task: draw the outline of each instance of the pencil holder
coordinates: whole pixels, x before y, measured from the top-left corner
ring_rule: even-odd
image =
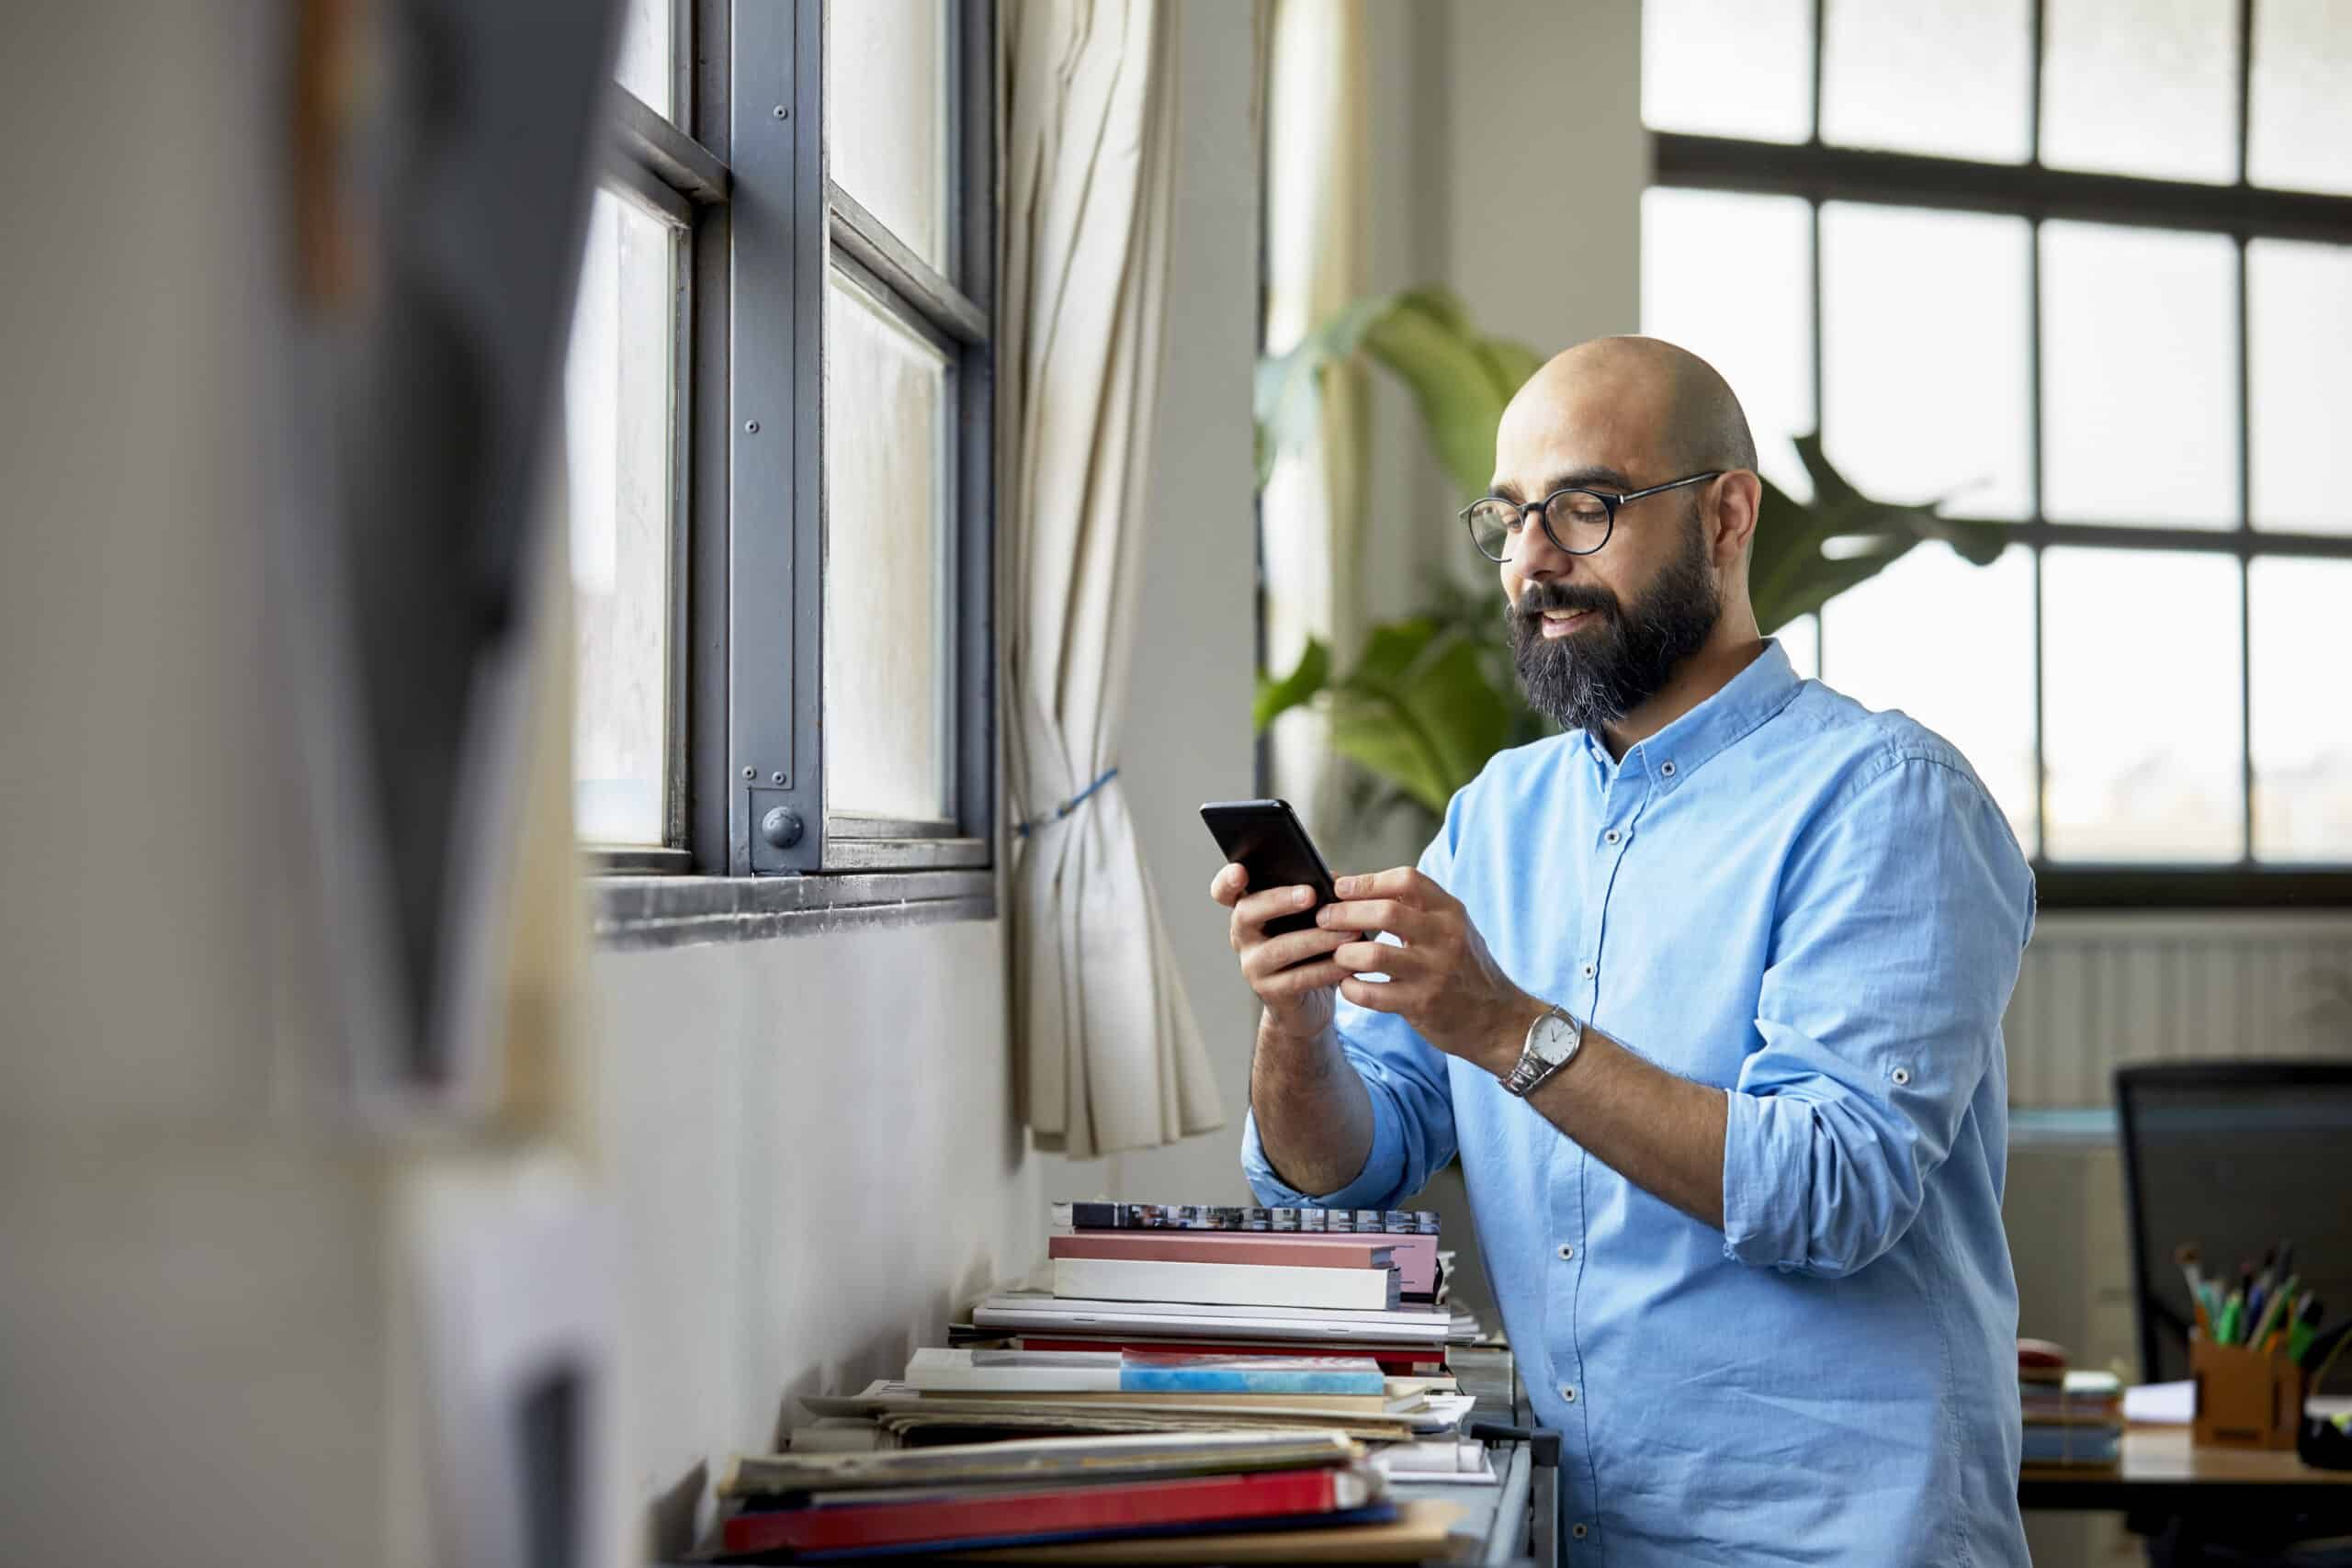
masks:
[[[2266,1355],[2249,1347],[2216,1345],[2200,1335],[2191,1335],[2190,1363],[2196,1397],[2192,1438],[2197,1445],[2284,1450],[2295,1449],[2304,1400],[2304,1371],[2283,1353]]]

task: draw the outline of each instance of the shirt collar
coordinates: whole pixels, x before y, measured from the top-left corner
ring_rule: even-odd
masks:
[[[1778,714],[1794,696],[1803,683],[1778,638],[1766,638],[1763,650],[1717,692],[1628,750],[1622,764],[1612,763],[1600,739],[1589,731],[1579,732],[1586,749],[1608,773],[1624,768],[1646,774],[1657,786],[1669,791],[1697,773],[1705,763]]]

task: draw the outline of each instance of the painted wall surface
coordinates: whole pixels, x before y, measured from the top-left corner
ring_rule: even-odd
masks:
[[[1014,1117],[1001,922],[967,922],[657,953],[601,954],[594,970],[603,1012],[605,1123],[629,1247],[627,1390],[632,1486],[656,1508],[670,1544],[694,1516],[698,1471],[808,1417],[791,1401],[895,1374],[978,1293],[1021,1277],[1041,1260],[1050,1200],[1100,1194],[1240,1201],[1236,1150],[1254,1011],[1204,889],[1218,858],[1196,814],[1200,801],[1250,793],[1254,599],[1251,435],[1248,392],[1257,338],[1255,38],[1249,6],[1176,6],[1180,141],[1168,333],[1123,777],[1175,952],[1226,1096],[1229,1127],[1170,1149],[1077,1162],[1032,1152]]]

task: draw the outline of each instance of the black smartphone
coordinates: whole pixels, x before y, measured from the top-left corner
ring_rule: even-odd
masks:
[[[1246,868],[1250,893],[1294,886],[1308,886],[1317,893],[1317,904],[1338,901],[1330,871],[1287,802],[1279,798],[1204,803],[1200,809],[1203,819],[1228,860]],[[1313,927],[1316,914],[1310,909],[1276,918],[1263,928],[1271,936]]]

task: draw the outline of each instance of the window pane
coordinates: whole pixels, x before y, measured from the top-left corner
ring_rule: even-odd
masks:
[[[2265,859],[2352,862],[2352,705],[2343,692],[2344,673],[2352,664],[2352,634],[2346,631],[2344,605],[2352,602],[2352,561],[2260,558],[2250,563],[2252,709],[2256,854]]]
[[[1917,548],[1825,605],[1823,644],[1827,683],[1875,710],[1898,708],[1956,745],[1991,792],[2029,855],[2034,852],[2032,560],[2029,549],[2014,546],[1987,567],[1973,566],[1939,541]],[[1952,650],[1965,648],[1967,658],[1953,658]]]
[[[1823,137],[1834,142],[2001,162],[2022,162],[2030,153],[2029,84],[2031,46],[2030,15],[2025,0],[1828,0],[1825,21]]]
[[[944,689],[948,636],[944,357],[865,291],[836,273],[828,290],[825,397],[827,532],[825,597],[826,796],[829,809],[919,819],[946,816]]]
[[[2044,349],[2045,515],[2073,522],[2232,526],[2238,523],[2235,390],[2235,256],[2229,238],[2055,222],[2044,225],[2041,325]]]
[[[2253,509],[2256,527],[2352,534],[2352,493],[2346,493],[2341,460],[2347,411],[2352,411],[2352,247],[2259,241],[2248,246],[2248,288]]]
[[[1642,332],[1678,344],[1709,361],[1726,378],[1746,412],[1758,450],[1760,472],[1799,499],[1810,499],[1812,488],[1789,440],[1815,427],[1812,391],[1810,211],[1803,198],[1654,187],[1645,192],[1642,209]]]
[[[831,177],[917,254],[952,279],[948,212],[949,25],[945,0],[860,0],[856,5],[827,6],[827,129]]]
[[[2247,175],[2255,184],[2352,195],[2352,17],[2343,0],[2263,0],[2256,6]]]
[[[1642,109],[1645,122],[1654,130],[1734,136],[1785,142],[1804,142],[1811,132],[1812,0],[1646,0],[1643,6]]]
[[[565,371],[566,467],[578,660],[574,742],[576,829],[586,841],[660,846],[667,831],[665,788],[668,748],[669,617],[673,530],[673,233],[629,201],[600,189],[594,199]]]
[[[2052,547],[2044,558],[2044,712],[2050,858],[2080,861],[2190,861],[2235,859],[2243,846],[2240,584],[2233,558],[2207,554]]]
[[[2052,166],[2226,183],[2236,178],[2237,6],[2223,0],[2047,0],[2041,159]]]
[[[1831,460],[1860,490],[1883,499],[1917,502],[1949,498],[1950,511],[1963,515],[2020,517],[2030,514],[2030,229],[2023,220],[1832,203],[1823,208],[1826,443]]]
[[[616,76],[620,85],[662,116],[676,118],[679,107],[674,101],[674,15],[672,0],[626,0],[616,63]]]

